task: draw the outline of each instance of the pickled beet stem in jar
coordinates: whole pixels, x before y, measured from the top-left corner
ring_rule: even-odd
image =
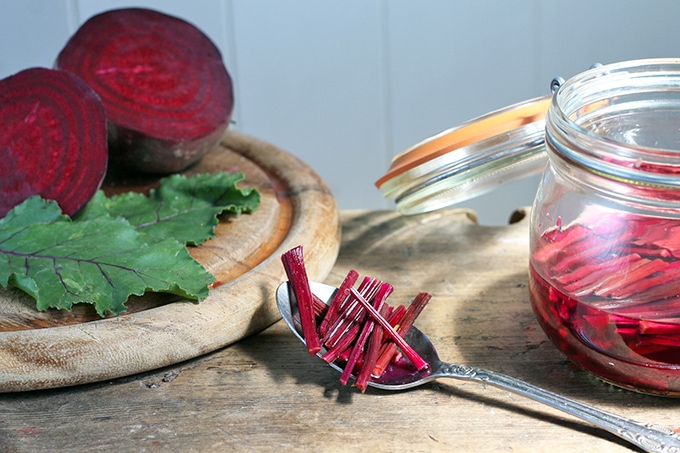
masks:
[[[557,347],[582,368],[610,383],[641,392],[680,397],[680,60],[661,59],[626,62],[594,68],[570,79],[558,89],[546,116],[546,145],[548,163],[532,209],[529,284],[532,307],[542,328]]]
[[[623,216],[618,213],[595,212],[588,213],[611,222],[584,219],[567,227],[548,230],[539,238],[532,255],[529,282],[533,309],[541,326],[555,344],[571,359],[585,369],[607,381],[630,389],[665,394],[676,393],[680,385],[680,252],[680,226],[676,221],[635,216]],[[538,269],[549,269],[549,280],[542,276]]]
[[[606,381],[625,388],[647,393],[680,397],[680,59],[646,59],[596,66],[565,81],[556,78],[551,85],[552,94],[501,109],[430,137],[394,157],[390,170],[376,183],[385,197],[395,198],[397,209],[408,215],[444,208],[478,195],[505,182],[537,172],[543,173],[530,215],[529,299],[540,325],[559,350],[584,369]]]

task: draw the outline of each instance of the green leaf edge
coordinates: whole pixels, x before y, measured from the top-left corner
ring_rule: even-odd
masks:
[[[238,215],[252,212],[259,207],[261,200],[259,191],[254,188],[237,188],[235,184],[244,179],[244,175],[240,173],[232,173],[221,172],[212,174],[206,173],[193,176],[188,178],[180,174],[175,174],[159,180],[159,187],[170,178],[182,178],[186,180],[220,174],[232,177],[232,188],[240,193],[247,202],[242,205],[231,204],[215,213],[210,236],[203,239],[200,244],[214,236],[214,228],[219,222],[218,216],[226,211]],[[34,204],[52,215],[45,220],[49,222],[75,222],[86,221],[80,217],[80,213],[71,218],[62,213],[57,203],[36,195],[28,198],[23,202],[16,206],[4,217],[0,219],[0,228],[6,223],[19,216],[26,210],[31,210]],[[186,290],[176,283],[162,289],[152,289],[148,288],[140,293],[132,292],[128,295],[135,295],[140,296],[147,292],[164,292],[178,295],[187,299],[198,301],[204,300],[209,294],[208,286],[216,280],[209,272],[205,271],[207,277],[204,289],[200,294],[190,294]],[[6,288],[11,286],[21,290],[33,298],[38,302],[39,289],[35,281],[27,276],[12,271],[4,282],[0,280],[0,285]],[[94,197],[81,212],[85,212],[96,197],[102,197],[109,200],[118,197],[122,197],[136,192],[128,192],[110,197],[106,197],[103,191],[98,190]],[[113,314],[118,315],[128,310],[123,301],[117,309],[107,311]],[[185,244],[175,241],[193,261],[202,266],[190,256],[186,247],[199,244],[189,243]],[[114,219],[106,211],[100,211],[96,214],[88,213],[90,219],[104,216]],[[36,308],[40,311],[45,311],[52,308],[71,310],[72,306],[66,308],[50,306],[40,307],[37,303]],[[91,304],[100,316],[104,317],[107,312],[99,310],[94,302],[83,301],[82,303]],[[154,188],[149,195],[156,192]]]

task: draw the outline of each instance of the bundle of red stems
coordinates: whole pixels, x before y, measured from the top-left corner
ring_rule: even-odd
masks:
[[[561,223],[543,233],[538,242],[533,257],[534,267],[549,270],[549,297],[557,318],[571,321],[578,332],[596,332],[597,336],[587,335],[591,340],[615,329],[618,338],[639,355],[674,364],[680,363],[677,350],[680,345],[680,222],[676,219],[668,219],[625,213],[585,211],[580,218],[564,228]]]
[[[370,380],[380,378],[390,363],[404,363],[403,355],[418,372],[430,366],[404,339],[416,320],[432,296],[423,292],[419,293],[407,307],[403,305],[391,306],[385,302],[393,290],[393,285],[376,278],[364,277],[358,285],[359,275],[355,270],[350,270],[327,305],[312,293],[304,262],[302,246],[298,246],[282,254],[282,260],[289,282],[290,288],[297,302],[303,336],[310,354],[319,356],[328,363],[334,362],[342,367],[341,383],[346,386],[351,376],[355,377],[355,386],[364,392]]]
[[[593,213],[586,213],[579,223],[572,224],[565,228],[557,227],[547,231],[541,236],[532,259],[543,268],[550,269],[556,282],[563,291],[573,297],[618,300],[632,300],[638,303],[659,301],[680,296],[680,291],[676,283],[680,276],[680,223],[676,220],[639,216],[628,214],[599,214],[596,218]]]

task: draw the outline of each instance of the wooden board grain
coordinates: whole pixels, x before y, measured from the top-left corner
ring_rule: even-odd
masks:
[[[121,316],[101,319],[89,305],[78,305],[71,311],[38,312],[32,299],[16,289],[0,289],[0,392],[50,388],[91,382],[124,376],[173,364],[220,348],[266,327],[280,318],[273,299],[275,287],[286,278],[280,260],[281,253],[299,244],[303,245],[310,278],[321,279],[328,274],[337,256],[340,239],[339,215],[334,198],[321,178],[302,161],[270,144],[236,132],[229,132],[221,145],[185,173],[189,175],[215,171],[243,172],[246,178],[239,186],[257,188],[262,196],[261,206],[253,213],[239,216],[223,216],[216,230],[216,237],[191,250],[192,255],[218,279],[207,299],[199,303],[182,300],[174,296],[153,293],[128,300],[129,311]],[[147,191],[157,182],[157,176],[115,176],[106,180],[104,188],[109,195],[130,190]]]
[[[164,368],[105,382],[43,391],[0,394],[0,451],[28,453],[67,452],[273,452],[488,452],[575,452],[622,453],[638,451],[618,438],[563,413],[507,391],[475,382],[441,379],[410,391],[392,392],[370,388],[364,393],[339,383],[340,374],[310,355],[282,320],[267,329],[211,353]],[[417,321],[418,327],[427,332],[444,360],[478,366],[510,375],[555,392],[636,420],[680,429],[680,400],[634,393],[607,385],[570,364],[543,334],[532,313],[527,286],[529,247],[529,220],[524,209],[515,213],[512,225],[492,227],[475,224],[474,213],[464,210],[445,210],[406,218],[392,211],[342,211],[342,242],[339,255],[325,283],[338,285],[350,268],[395,284],[390,303],[406,302],[419,291],[428,291],[434,296]]]

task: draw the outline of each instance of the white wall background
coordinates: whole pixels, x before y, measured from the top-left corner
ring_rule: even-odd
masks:
[[[109,9],[130,6],[147,6],[189,20],[208,34],[222,51],[227,66],[234,79],[236,92],[235,129],[275,144],[306,161],[327,181],[342,208],[392,208],[392,203],[383,199],[372,183],[386,171],[393,155],[421,139],[488,111],[547,93],[550,80],[557,75],[567,78],[593,64],[648,57],[680,57],[680,2],[671,0],[411,0],[353,0],[333,1],[311,0],[141,0],[0,0],[0,79],[30,66],[50,66],[72,32],[91,15]],[[504,224],[514,208],[531,204],[538,180],[534,177],[504,186],[498,191],[462,205],[477,210],[482,224]]]

